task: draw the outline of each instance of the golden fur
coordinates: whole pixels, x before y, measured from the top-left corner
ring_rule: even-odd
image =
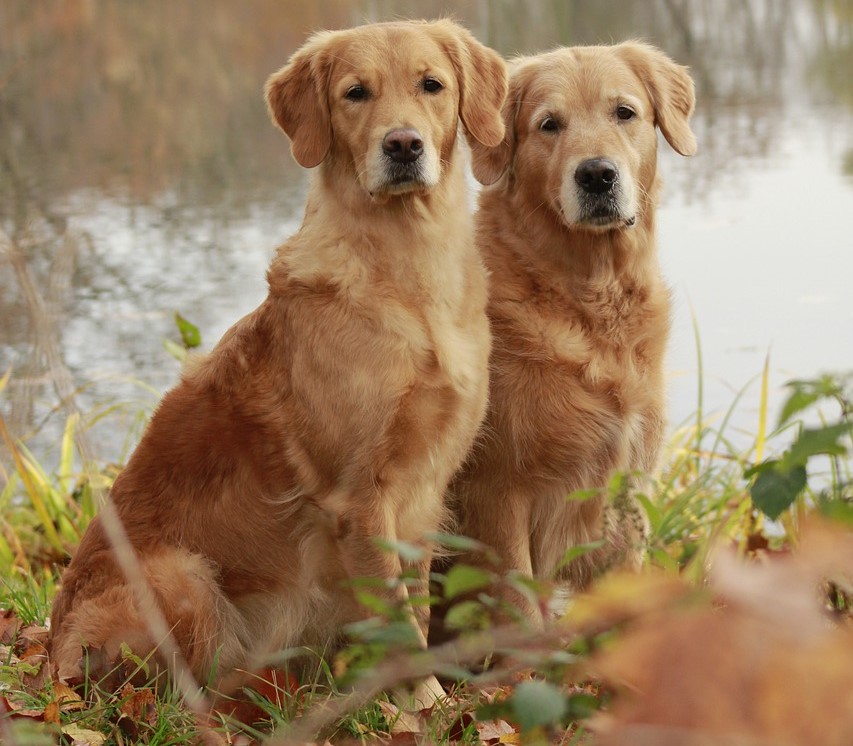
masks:
[[[654,470],[665,426],[664,355],[669,326],[669,293],[659,271],[655,243],[655,206],[660,184],[656,169],[657,126],[677,152],[692,155],[696,145],[688,124],[694,103],[693,84],[687,72],[656,49],[636,42],[614,46],[567,48],[517,60],[511,68],[510,91],[504,110],[508,134],[498,147],[472,145],[474,174],[485,184],[476,218],[477,240],[491,275],[489,313],[493,337],[489,412],[476,447],[451,489],[461,532],[495,549],[503,570],[544,579],[558,578],[582,588],[597,570],[616,561],[636,566],[641,562],[646,531],[643,514],[628,493],[609,505],[604,495],[581,502],[565,499],[574,491],[607,487],[613,473]],[[601,201],[583,191],[575,176],[582,162],[609,158],[619,175],[610,200]],[[567,549],[604,538],[606,546],[559,569]],[[535,623],[542,623],[542,609],[508,589],[505,594]]]
[[[380,24],[314,35],[266,85],[271,114],[291,139],[293,156],[305,167],[315,167],[302,226],[278,251],[268,273],[267,300],[228,331],[210,355],[187,366],[179,385],[165,396],[132,457],[112,488],[111,498],[147,579],[194,675],[204,682],[218,654],[218,673],[253,664],[259,656],[279,647],[335,641],[343,625],[368,615],[348,587],[352,578],[371,577],[392,580],[402,571],[399,556],[379,549],[376,539],[421,542],[444,521],[443,493],[470,447],[486,407],[489,340],[485,269],[475,249],[457,133],[459,119],[471,141],[494,147],[505,134],[500,109],[506,93],[505,63],[458,25],[443,21]],[[52,660],[61,678],[81,675],[84,650],[100,650],[105,662],[115,659],[123,640],[142,656],[155,646],[131,589],[118,568],[100,519],[93,521],[65,574],[52,614]],[[381,146],[386,133],[402,128],[417,130],[423,140],[423,155],[416,165],[392,167]],[[406,603],[406,589],[388,590],[390,600]],[[442,88],[427,91],[426,78],[437,80]],[[429,559],[418,566],[425,584]],[[416,630],[423,643],[424,613]]]

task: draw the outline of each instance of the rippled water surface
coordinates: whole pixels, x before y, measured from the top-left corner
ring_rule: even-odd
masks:
[[[848,223],[853,215],[853,3],[848,0],[652,0],[520,2],[320,2],[192,0],[176,3],[83,0],[52,4],[13,0],[0,5],[0,371],[13,368],[0,407],[9,428],[52,464],[71,398],[97,421],[90,429],[98,459],[120,458],[131,426],[176,379],[180,367],[163,349],[162,339],[175,336],[173,314],[177,310],[200,326],[206,348],[265,296],[265,268],[275,249],[299,224],[307,177],[290,159],[286,139],[269,124],[261,95],[262,84],[311,31],[403,16],[432,17],[450,11],[486,43],[509,55],[574,44],[645,38],[692,68],[699,103],[694,122],[701,150],[695,158],[683,160],[661,143],[665,190],[658,221],[661,258],[676,301],[670,357],[672,424],[688,419],[697,406],[698,366],[692,318],[701,337],[705,408],[723,412],[770,358],[771,408],[779,404],[785,379],[853,368],[853,305],[850,301],[853,249]],[[747,387],[735,426],[754,431],[758,415],[758,385]]]

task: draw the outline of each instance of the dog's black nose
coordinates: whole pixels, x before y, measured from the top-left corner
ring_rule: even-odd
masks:
[[[417,160],[423,153],[423,141],[420,134],[417,130],[409,128],[401,128],[389,131],[385,136],[382,143],[383,151],[394,161],[400,163],[411,163]]]
[[[575,172],[575,182],[585,191],[592,194],[600,194],[610,191],[618,178],[618,169],[612,161],[604,158],[597,158],[584,161],[578,166]]]

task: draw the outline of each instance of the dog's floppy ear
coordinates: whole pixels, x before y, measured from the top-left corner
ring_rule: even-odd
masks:
[[[270,76],[266,83],[265,92],[268,108],[274,120],[291,140],[291,150],[294,157],[303,167],[312,168],[323,161],[331,146],[331,119],[325,91],[329,72],[329,60],[327,54],[328,32],[313,35],[292,57],[286,65]]]
[[[619,52],[640,78],[646,87],[653,102],[656,122],[668,143],[681,155],[690,156],[695,154],[697,147],[695,137],[689,125],[689,120],[694,110],[695,100],[694,84],[687,68],[676,63],[666,55],[654,47],[638,42],[628,42],[618,46]]]
[[[459,115],[470,144],[479,143],[488,147],[494,147],[500,143],[504,135],[504,127],[501,110],[507,91],[506,65],[498,53],[477,41],[468,30],[450,21],[445,20],[436,23],[442,37],[443,44],[454,66],[460,91]]]
[[[515,146],[515,129],[516,119],[522,99],[527,77],[525,70],[524,57],[511,61],[510,69],[509,91],[502,108],[502,116],[504,124],[504,137],[495,147],[488,147],[476,142],[470,142],[472,157],[472,171],[476,179],[483,185],[494,184],[510,166]]]

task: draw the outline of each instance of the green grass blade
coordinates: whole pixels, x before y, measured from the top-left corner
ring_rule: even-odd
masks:
[[[702,446],[702,442],[704,434],[704,368],[701,341],[697,317],[691,303],[690,308],[691,320],[696,348],[697,366],[697,398],[695,446],[696,454],[696,466],[698,471],[701,456]]]
[[[755,459],[756,463],[760,463],[763,459],[767,433],[768,396],[769,386],[769,371],[770,353],[768,349],[761,379],[761,389],[759,415],[758,430],[755,443]]]
[[[74,438],[79,422],[79,414],[75,412],[70,415],[67,419],[62,438],[61,445],[60,463],[58,473],[58,478],[62,493],[67,496],[72,490],[74,462]]]
[[[36,488],[30,473],[18,447],[11,438],[4,419],[0,413],[0,434],[15,462],[19,474],[24,484],[27,493],[44,529],[45,537],[52,546],[63,554],[66,550],[57,532],[44,501]]]

